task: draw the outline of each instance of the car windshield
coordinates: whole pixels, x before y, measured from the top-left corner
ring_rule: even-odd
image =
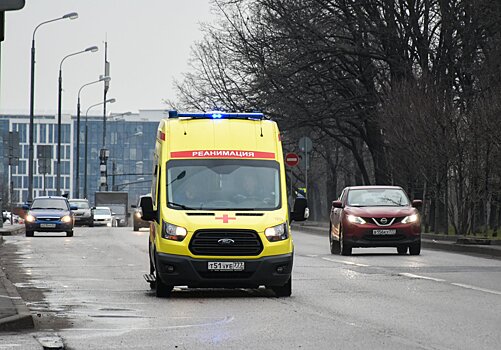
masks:
[[[348,192],[347,204],[350,206],[358,206],[362,207],[369,206],[405,206],[409,205],[409,201],[404,191],[400,189],[377,188],[379,189],[353,189]]]
[[[281,202],[279,165],[276,161],[256,160],[224,159],[199,159],[195,160],[170,160],[167,165],[167,194],[168,206],[173,209],[182,210],[271,210],[280,208]]]
[[[66,200],[62,199],[52,198],[40,198],[38,199],[34,199],[33,204],[32,202],[31,208],[32,210],[37,209],[46,209],[65,210],[69,210]]]
[[[88,202],[84,201],[70,201],[70,204],[77,207],[79,209],[89,209],[89,205]]]
[[[96,208],[94,211],[94,215],[107,215],[111,216],[111,210],[107,208]]]

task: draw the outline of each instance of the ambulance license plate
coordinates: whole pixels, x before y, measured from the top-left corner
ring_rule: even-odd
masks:
[[[396,229],[382,229],[378,230],[373,230],[373,235],[395,235],[396,233]]]
[[[245,266],[244,262],[208,262],[208,270],[211,271],[243,271]]]

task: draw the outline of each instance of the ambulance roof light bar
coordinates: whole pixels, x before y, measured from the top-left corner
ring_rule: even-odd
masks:
[[[175,110],[171,110],[167,112],[169,113],[169,118],[175,118],[198,119],[241,119],[260,120],[267,119],[263,113],[254,112],[252,113],[230,113],[218,111],[212,111],[204,113],[179,113]]]

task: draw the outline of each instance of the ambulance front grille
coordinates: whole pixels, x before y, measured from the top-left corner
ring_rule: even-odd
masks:
[[[189,245],[189,249],[194,255],[217,256],[254,256],[258,255],[262,252],[263,246],[260,238],[256,231],[251,230],[233,229],[204,229],[195,231]]]

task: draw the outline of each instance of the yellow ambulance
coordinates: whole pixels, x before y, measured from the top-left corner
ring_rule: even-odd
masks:
[[[169,116],[160,122],[156,138],[151,196],[142,196],[140,204],[143,220],[150,221],[149,251],[150,263],[150,273],[144,276],[159,297],[169,296],[174,286],[186,286],[190,288],[257,288],[261,286],[272,289],[277,296],[290,296],[292,289],[293,243],[290,233],[290,220],[303,221],[308,217],[306,198],[296,198],[292,212],[288,206],[284,162],[280,134],[276,123],[268,119],[262,113],[181,113],[170,111]]]

